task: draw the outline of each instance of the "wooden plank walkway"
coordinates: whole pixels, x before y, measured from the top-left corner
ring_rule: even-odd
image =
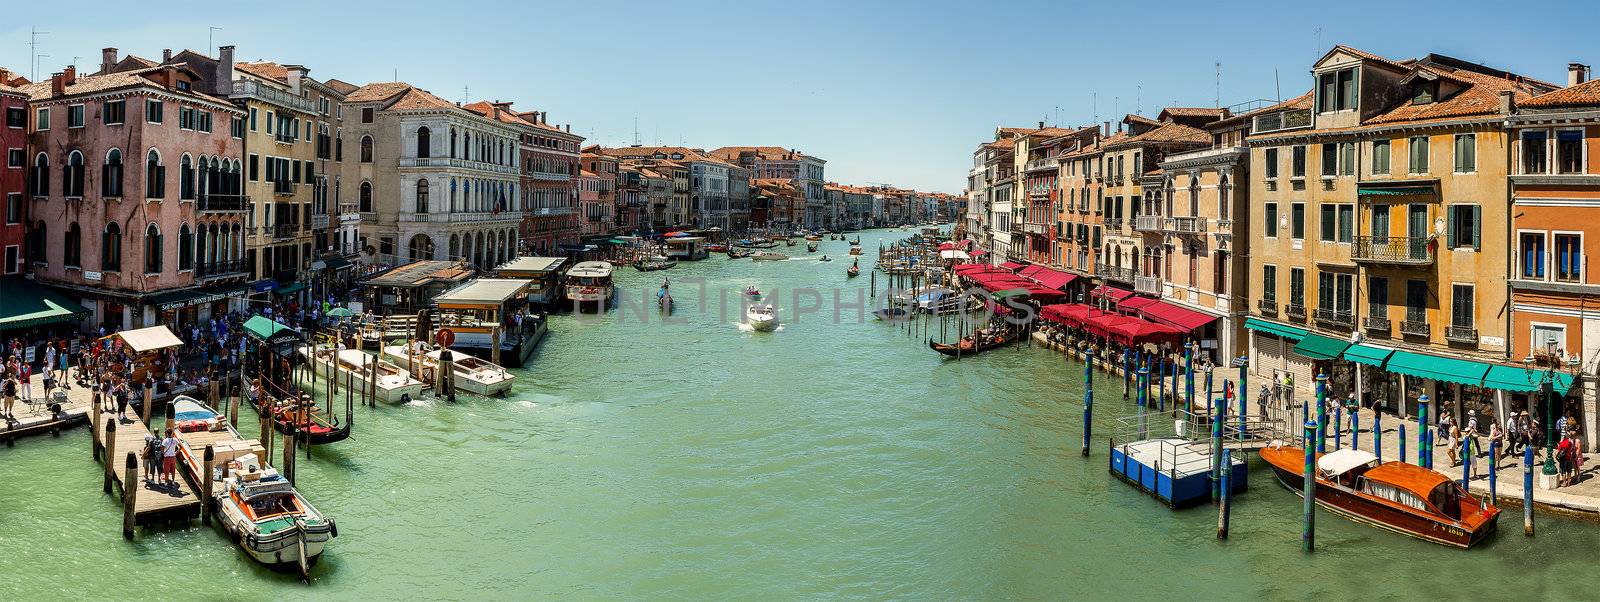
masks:
[[[144,437],[149,431],[137,417],[123,421],[113,413],[99,415],[91,426],[91,433],[97,457],[104,461],[109,454],[109,473],[104,488],[106,493],[111,493],[114,486],[120,490],[128,481],[125,468],[127,455],[132,452],[138,458],[134,483],[139,489],[134,497],[132,524],[146,524],[160,520],[177,519],[185,520],[198,514],[201,500],[179,469],[176,484],[171,486],[155,484],[154,478],[146,482],[147,475],[143,470]],[[107,424],[115,423],[115,433],[109,445],[106,440]],[[125,504],[129,491],[122,491],[122,499]],[[110,454],[104,453],[109,448]]]
[[[68,389],[56,388],[52,393],[59,391],[65,395],[60,414],[52,414],[45,403],[25,404],[19,399],[12,410],[16,418],[5,420],[5,428],[0,431],[0,440],[10,446],[15,444],[15,439],[22,436],[46,433],[57,435],[62,429],[86,422],[93,389],[89,386],[80,386],[74,381]],[[40,399],[46,398],[42,373],[31,376],[31,391],[34,397]],[[74,375],[77,368],[72,368]]]

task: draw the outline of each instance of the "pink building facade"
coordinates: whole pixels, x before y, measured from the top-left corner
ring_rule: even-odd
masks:
[[[36,279],[80,300],[92,313],[88,327],[131,328],[163,323],[182,324],[224,309],[228,291],[200,289],[195,268],[204,263],[240,260],[244,255],[242,231],[242,112],[229,103],[196,90],[200,75],[184,67],[170,65],[78,76],[73,68],[22,89],[29,97],[28,200],[34,240],[44,242],[31,261]],[[243,282],[223,286],[243,289]]]
[[[26,271],[26,257],[39,251],[29,245],[27,233],[28,216],[25,189],[27,166],[27,95],[20,89],[6,85],[12,75],[0,68],[0,113],[5,119],[0,125],[0,153],[4,153],[4,163],[0,165],[0,209],[5,213],[0,220],[0,250],[3,254],[3,260],[0,264],[0,274],[15,275]]]

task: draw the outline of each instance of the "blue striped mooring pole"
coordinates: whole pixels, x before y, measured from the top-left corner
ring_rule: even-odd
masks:
[[[1317,415],[1316,419],[1318,427],[1316,434],[1316,453],[1326,453],[1326,426],[1328,422],[1326,398],[1327,394],[1328,376],[1324,373],[1319,373],[1315,380],[1315,392]]]
[[[1090,443],[1092,436],[1093,379],[1092,358],[1084,363],[1084,379],[1085,387],[1083,413],[1083,432],[1081,453],[1083,457],[1088,457],[1090,452]]]
[[[1318,424],[1314,421],[1307,421],[1304,427],[1304,437],[1308,443],[1304,448],[1303,484],[1303,547],[1305,552],[1309,553],[1314,551],[1315,498],[1314,451],[1309,442],[1315,437],[1318,430]]]
[[[1522,500],[1525,536],[1534,536],[1533,498],[1533,477],[1534,449],[1532,445],[1525,445],[1523,455],[1523,491]]]

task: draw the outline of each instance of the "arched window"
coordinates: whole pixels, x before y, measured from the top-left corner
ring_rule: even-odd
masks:
[[[77,222],[72,222],[69,227],[65,235],[64,242],[64,248],[63,265],[73,267],[81,267],[81,231]]]
[[[1231,187],[1229,178],[1225,175],[1220,178],[1218,189],[1218,219],[1223,220],[1232,220],[1230,205]]]
[[[457,158],[457,131],[452,127],[449,134],[449,158]]]
[[[362,137],[360,144],[360,162],[365,163],[371,163],[373,160],[373,139],[370,135]]]
[[[449,247],[449,254],[447,259],[458,259],[460,256],[460,241],[457,234],[452,233],[450,238]]]
[[[463,135],[462,158],[470,161],[473,157],[471,156],[472,142],[471,133],[466,131]]]
[[[336,129],[336,135],[334,141],[334,159],[337,161],[342,161],[342,128]]]
[[[145,239],[145,274],[159,274],[162,270],[162,235],[155,224],[151,223],[147,228]]]
[[[188,224],[184,223],[180,228],[178,264],[178,269],[181,271],[193,269],[194,259],[194,236]]]
[[[181,157],[180,164],[180,200],[192,200],[196,197],[195,174],[195,169],[190,156],[186,153]]]
[[[370,183],[365,181],[361,183],[359,190],[359,210],[362,212],[373,212],[372,195],[372,187]]]
[[[1199,206],[1200,186],[1197,174],[1191,174],[1190,178],[1189,193],[1189,215],[1194,216],[1199,216]]]
[[[429,182],[425,179],[420,179],[416,186],[416,213],[429,213]]]
[[[417,130],[417,135],[416,158],[429,158],[431,155],[431,132],[425,125]]]
[[[31,192],[33,196],[42,197],[48,196],[49,192],[49,160],[46,154],[42,152],[36,155],[33,170]]]
[[[111,222],[106,225],[102,235],[101,250],[101,271],[121,271],[121,243],[119,226],[115,222]]]
[[[66,163],[63,167],[63,196],[71,198],[79,198],[83,197],[84,179],[84,158],[82,153],[76,149],[69,153]]]
[[[102,167],[102,197],[119,198],[123,193],[123,170],[122,155],[120,149],[112,148],[107,154],[105,162]]]
[[[153,199],[161,199],[165,197],[165,177],[164,167],[161,163],[160,155],[154,148],[148,152],[145,178],[146,182],[146,198]]]

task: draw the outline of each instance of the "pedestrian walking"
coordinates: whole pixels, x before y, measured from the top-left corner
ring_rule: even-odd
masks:
[[[32,398],[31,375],[32,368],[28,362],[24,361],[19,364],[19,382],[21,394],[20,397],[24,403],[31,403]]]
[[[1443,435],[1448,438],[1447,445],[1447,454],[1451,462],[1451,466],[1461,465],[1461,460],[1460,445],[1462,438],[1462,434],[1459,428],[1452,424],[1449,427],[1449,432]],[[1443,425],[1440,430],[1443,430]]]
[[[161,469],[161,462],[162,452],[161,439],[148,432],[144,436],[144,447],[142,455],[144,474],[144,481],[150,482],[158,478],[158,474]]]
[[[17,390],[17,384],[15,378],[8,372],[5,373],[3,382],[0,382],[0,402],[3,402],[4,417],[8,419],[14,419],[13,408],[16,400]]]

